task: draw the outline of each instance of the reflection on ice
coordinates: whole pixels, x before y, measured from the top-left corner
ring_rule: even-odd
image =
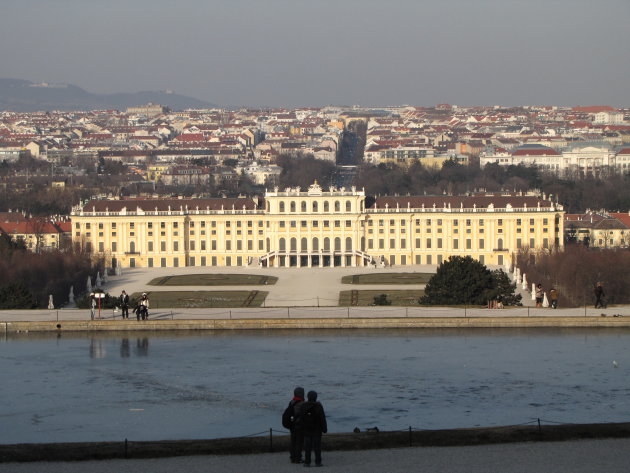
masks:
[[[397,430],[412,427],[425,429],[516,424],[538,418],[556,422],[591,422],[626,421],[630,416],[629,357],[626,348],[630,339],[629,330],[434,330],[279,332],[219,332],[201,335],[176,333],[143,335],[118,334],[43,336],[30,334],[0,341],[0,366],[5,380],[0,414],[4,427],[0,432],[1,443],[101,440],[147,440],[241,436],[273,429],[282,430],[279,417],[296,384],[317,390],[326,408],[331,432],[349,432],[353,429],[377,426],[382,430]]]

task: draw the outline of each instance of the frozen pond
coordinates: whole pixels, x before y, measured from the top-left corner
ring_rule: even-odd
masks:
[[[517,329],[423,330],[353,331],[316,331],[113,334],[45,336],[32,334],[0,339],[0,363],[2,390],[0,443],[207,438],[241,436],[282,428],[279,420],[296,384],[317,391],[326,410],[331,432],[349,432],[356,426],[362,429],[377,426],[382,430],[427,429],[518,424],[536,420],[567,423],[630,421],[630,329],[571,330]]]

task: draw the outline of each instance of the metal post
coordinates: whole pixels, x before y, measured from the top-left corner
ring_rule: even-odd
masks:
[[[171,311],[171,319],[173,320],[174,319],[174,315],[172,309]]]
[[[405,317],[408,317],[408,307],[405,307]]]
[[[270,452],[273,452],[273,436],[272,432],[273,432],[272,428],[269,429],[270,447]]]
[[[229,318],[232,319],[232,312],[230,308],[229,313]]]
[[[542,433],[541,429],[541,425],[539,417],[537,420],[538,424],[538,429],[540,435]]]
[[[58,311],[57,309],[56,313],[57,323],[59,320]]]
[[[411,448],[412,444],[412,428],[413,427],[409,426],[409,445]]]
[[[350,316],[350,307],[348,307],[347,310],[347,318],[351,317]]]
[[[290,307],[287,307],[287,318],[290,318]]]
[[[467,308],[465,305],[464,310],[465,319],[467,316]]]

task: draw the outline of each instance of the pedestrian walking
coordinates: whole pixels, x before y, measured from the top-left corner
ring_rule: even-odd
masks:
[[[605,294],[602,282],[597,282],[597,283],[594,290],[595,302],[595,308],[604,308],[606,307],[605,298]]]
[[[123,319],[127,318],[128,320],[129,316],[129,297],[125,290],[124,289],[119,297],[119,298],[121,309],[122,317]]]
[[[542,286],[543,285],[539,283],[536,288],[535,295],[536,308],[541,308],[543,303],[544,295],[544,291]]]
[[[307,401],[303,403],[299,406],[299,411],[297,420],[298,428],[303,431],[304,439],[304,450],[305,454],[304,461],[304,466],[307,467],[311,465],[311,455],[314,450],[315,457],[315,466],[322,467],[321,444],[322,434],[327,432],[327,423],[326,418],[322,404],[317,401],[317,393],[314,391],[309,391],[307,395]]]
[[[552,287],[549,292],[550,305],[552,309],[557,309],[558,297],[558,293],[556,289]]]
[[[297,410],[302,403],[304,403],[304,390],[301,386],[294,389],[294,395],[284,412],[282,416],[282,425],[290,431],[291,442],[290,447],[290,459],[291,463],[303,463],[302,456],[302,450],[304,439],[302,430],[296,428],[296,424]]]

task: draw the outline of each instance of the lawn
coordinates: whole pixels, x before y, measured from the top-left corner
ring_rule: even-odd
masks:
[[[424,273],[387,272],[383,273],[371,273],[345,276],[341,279],[343,284],[416,284],[426,284],[433,275],[432,273]]]
[[[260,307],[269,293],[265,291],[154,291],[147,293],[150,301],[150,311],[165,308],[225,308],[248,307]],[[138,301],[141,295],[140,293],[135,293],[130,296],[131,301]],[[136,306],[133,302],[131,307]]]
[[[349,291],[340,291],[339,306],[368,306],[373,305],[375,296],[382,294],[387,294],[387,300],[392,302],[391,306],[418,306],[418,299],[424,295],[424,290],[353,290]]]
[[[272,276],[245,274],[190,274],[184,275],[167,276],[153,279],[147,284],[158,286],[206,286],[251,285],[272,285],[276,283],[278,278]]]

